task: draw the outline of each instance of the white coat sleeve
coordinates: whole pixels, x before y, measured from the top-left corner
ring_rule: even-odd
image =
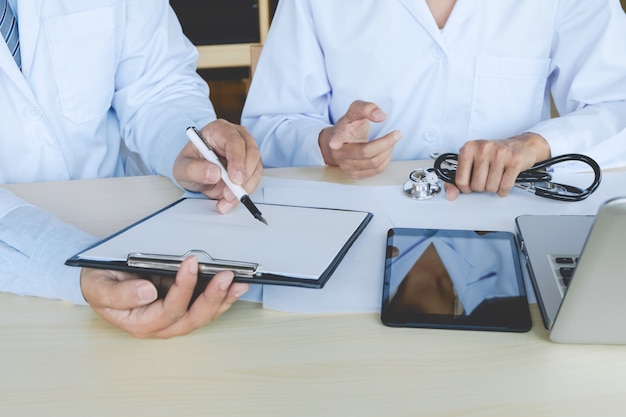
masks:
[[[603,142],[617,143],[614,136],[626,128],[626,49],[623,44],[626,37],[626,16],[617,1],[590,1],[559,2],[559,10],[555,27],[551,67],[552,95],[557,109],[562,116],[542,122],[529,130],[543,136],[549,142],[553,156],[574,152],[587,154],[603,162],[613,160],[616,152],[621,153],[622,161],[626,159],[626,143],[621,139],[621,145],[610,150]]]
[[[152,171],[172,178],[173,161],[188,141],[184,130],[192,124],[200,128],[217,118],[209,97],[208,85],[196,72],[198,54],[196,49],[183,34],[179,21],[167,2],[156,2],[149,7],[140,1],[127,1],[126,33],[119,66],[116,73],[116,92],[112,102],[120,122],[121,134],[131,151],[139,153],[146,164]]]
[[[323,165],[324,161],[318,143],[319,132],[333,123],[329,116],[329,102],[331,90],[324,67],[324,57],[315,33],[308,1],[288,1],[279,3],[272,25],[264,46],[242,114],[242,123],[257,141],[265,167]],[[276,62],[289,62],[287,66],[276,66]]]

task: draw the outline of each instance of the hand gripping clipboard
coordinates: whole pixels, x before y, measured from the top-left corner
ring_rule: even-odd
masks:
[[[316,288],[322,288],[374,215],[367,212],[326,208],[318,208],[265,204],[256,204],[271,225],[267,226],[256,221],[243,207],[237,206],[233,212],[223,215],[215,212],[215,202],[207,199],[183,198],[84,250],[67,260],[66,265],[74,266],[118,270],[151,275],[175,275],[183,259],[191,254],[198,257],[200,278],[209,279],[219,271],[228,270],[235,272],[235,280],[241,282]]]

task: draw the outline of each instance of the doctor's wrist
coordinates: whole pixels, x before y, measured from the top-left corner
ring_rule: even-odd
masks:
[[[524,152],[528,155],[534,155],[534,163],[536,163],[551,158],[551,151],[550,146],[545,138],[538,134],[531,132],[525,132],[521,134],[508,139],[508,141],[513,142],[514,146],[519,146],[524,148]]]

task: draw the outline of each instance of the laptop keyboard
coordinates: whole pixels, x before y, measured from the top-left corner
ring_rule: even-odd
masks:
[[[555,278],[562,294],[564,294],[566,288],[569,284],[576,268],[579,259],[579,255],[550,255],[550,261]]]

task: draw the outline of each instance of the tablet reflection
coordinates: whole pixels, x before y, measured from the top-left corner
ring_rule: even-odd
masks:
[[[489,236],[490,232],[465,232],[466,236],[456,236],[449,230],[425,230],[423,235],[417,236],[395,235],[387,249],[387,300],[383,303],[384,315],[399,325],[403,323],[470,323],[498,325],[517,320],[516,315],[524,316],[528,306],[523,287],[520,283],[519,268],[512,254],[513,248],[509,240]]]

